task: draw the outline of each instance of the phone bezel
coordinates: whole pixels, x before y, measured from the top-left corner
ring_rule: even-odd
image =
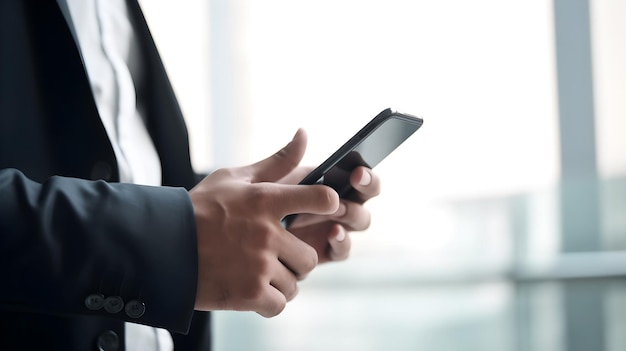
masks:
[[[419,129],[423,123],[423,119],[419,117],[394,111],[390,107],[381,112],[357,132],[353,136],[328,158],[306,176],[299,184],[306,185],[315,184],[349,153],[359,146],[362,142],[385,122],[392,118],[396,118],[408,122],[417,126],[413,133]],[[408,139],[409,135],[398,146]],[[372,168],[376,166],[372,164]]]

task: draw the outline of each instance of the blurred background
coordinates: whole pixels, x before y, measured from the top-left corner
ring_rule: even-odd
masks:
[[[626,349],[626,189],[626,5],[623,0],[537,0],[521,1],[473,0],[408,1],[400,0],[141,0],[142,5],[189,124],[193,161],[198,171],[246,164],[265,158],[288,142],[299,126],[307,130],[310,142],[304,164],[317,165],[380,111],[388,107],[425,118],[424,127],[375,169],[383,180],[383,193],[367,205],[374,215],[370,230],[353,235],[353,251],[349,261],[319,267],[301,286],[301,293],[279,316],[268,320],[253,313],[225,312],[214,313],[215,350],[235,350],[482,350],[614,351]]]

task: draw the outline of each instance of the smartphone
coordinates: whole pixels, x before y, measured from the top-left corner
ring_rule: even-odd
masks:
[[[382,111],[362,128],[342,146],[327,159],[305,177],[299,184],[309,185],[314,184],[323,184],[331,187],[344,199],[359,201],[358,194],[350,185],[349,178],[352,171],[359,166],[373,168],[377,165],[422,126],[423,122],[422,118],[415,116],[394,111],[388,108]],[[296,215],[289,215],[283,219],[283,226],[287,227],[294,219]]]

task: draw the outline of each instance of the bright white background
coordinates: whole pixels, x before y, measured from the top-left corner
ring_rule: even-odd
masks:
[[[211,75],[210,1],[141,0],[189,124],[194,164],[200,169],[247,164],[266,157],[286,144],[299,126],[309,133],[309,149],[304,163],[312,165],[320,162],[386,106],[424,117],[423,128],[376,169],[383,179],[383,194],[368,205],[374,216],[370,230],[354,235],[353,254],[348,262],[319,268],[302,286],[302,293],[279,317],[268,320],[246,313],[217,313],[216,346],[220,351],[253,345],[255,350],[377,349],[398,343],[394,350],[437,345],[440,350],[455,349],[454,343],[441,342],[451,327],[461,341],[470,340],[471,328],[459,326],[464,321],[485,326],[478,334],[477,349],[505,349],[513,336],[509,327],[515,293],[507,283],[496,281],[463,288],[417,287],[410,284],[488,276],[506,271],[515,259],[517,196],[524,196],[528,253],[533,259],[551,258],[558,250],[554,189],[559,180],[557,102],[552,1],[445,0],[441,1],[363,0],[264,0],[212,1],[235,10],[227,21],[237,28],[223,33],[232,39],[232,65],[240,74],[232,110],[241,111],[231,145],[223,145],[236,157],[221,163],[213,162],[222,150],[211,148],[212,127],[222,116],[211,114],[212,96],[231,82],[209,84]],[[598,165],[603,178],[626,173],[626,98],[626,55],[625,3],[618,0],[593,0],[591,6]],[[542,303],[555,306],[554,295],[548,292],[535,308],[550,322],[552,316]],[[558,342],[546,332],[546,344],[558,348]],[[548,323],[544,331],[559,325]]]

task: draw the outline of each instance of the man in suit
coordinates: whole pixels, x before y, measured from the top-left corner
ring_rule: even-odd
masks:
[[[179,349],[210,349],[209,310],[247,310],[269,317],[278,314],[297,293],[297,281],[305,277],[318,263],[346,259],[351,245],[346,230],[364,230],[369,224],[369,213],[361,204],[379,192],[379,178],[364,167],[354,170],[350,182],[361,194],[361,203],[340,200],[329,187],[292,185],[307,172],[298,165],[306,148],[306,136],[301,130],[285,148],[264,160],[245,167],[222,169],[202,179],[190,165],[187,134],[181,113],[146,24],[136,0],[2,0],[0,7],[0,262],[3,283],[0,292],[0,349],[16,350],[41,348],[64,350],[124,350],[149,345]],[[280,225],[280,219],[290,213],[304,213],[287,230]],[[112,34],[123,36],[112,41]]]

